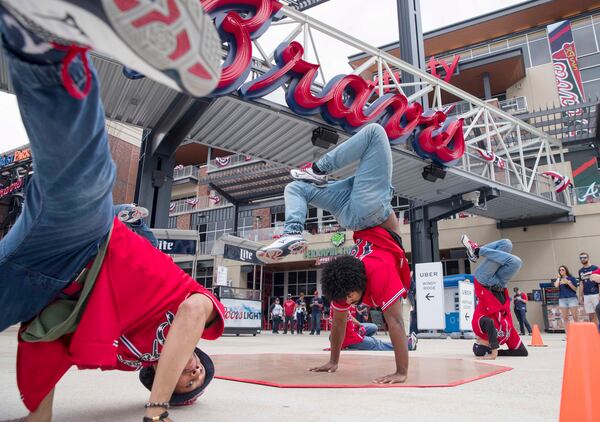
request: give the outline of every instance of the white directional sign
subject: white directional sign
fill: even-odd
[[[444,293],[443,278],[443,270],[441,262],[416,264],[415,273],[418,330],[441,330],[445,329]]]
[[[459,307],[460,319],[459,323],[461,331],[472,331],[472,320],[475,307],[474,285],[469,280],[459,281]]]
[[[229,285],[228,284],[228,279],[227,281],[228,273],[228,268],[223,266],[218,266],[217,269],[216,285],[225,286]]]

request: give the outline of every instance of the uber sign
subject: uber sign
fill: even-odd
[[[261,265],[264,264],[256,258],[255,251],[237,246],[228,244],[224,244],[224,250],[223,257],[228,259]]]
[[[176,254],[195,255],[196,251],[196,240],[189,240],[167,239],[158,239],[158,249],[167,254]]]

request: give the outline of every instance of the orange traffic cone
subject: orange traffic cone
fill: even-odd
[[[533,329],[531,343],[529,346],[536,347],[545,347],[548,346],[544,344],[541,335],[539,327],[537,324],[534,324]]]
[[[595,325],[591,323],[572,323],[569,327],[565,357],[560,412],[560,422],[591,422],[600,421],[600,407],[595,400],[600,389],[600,361],[597,356],[600,345],[600,336]]]

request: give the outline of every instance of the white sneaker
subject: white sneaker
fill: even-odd
[[[324,186],[328,181],[328,175],[321,175],[314,173],[312,167],[312,163],[307,163],[298,169],[292,169],[290,172],[291,177],[295,180],[303,181],[307,182],[312,183],[318,186]]]
[[[142,219],[148,217],[149,213],[148,209],[132,204],[130,208],[120,211],[117,216],[119,220],[125,223],[131,224],[137,222]]]
[[[160,83],[177,90],[197,97],[209,94],[216,86],[220,78],[221,42],[210,16],[205,15],[200,0],[140,0],[134,1],[108,0],[1,0],[2,5],[26,28],[44,39],[66,45],[75,44],[91,48],[110,57]]]
[[[304,253],[308,246],[308,242],[300,235],[297,234],[293,235],[284,235],[269,245],[259,249],[256,253],[257,258],[263,262],[270,263],[278,262],[282,258],[291,254],[295,254]]]
[[[477,243],[470,240],[467,235],[463,234],[461,238],[461,242],[465,248],[469,260],[473,262],[477,262],[478,258],[478,256],[475,250],[479,248],[479,246]]]

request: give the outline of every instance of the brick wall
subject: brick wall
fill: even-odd
[[[255,209],[252,211],[253,221],[253,225],[254,229],[269,228],[270,226],[270,208],[263,208],[261,209]],[[257,221],[257,217],[261,217]]]
[[[125,203],[129,203],[133,202],[137,173],[138,161],[140,152],[140,148],[109,134],[109,142],[111,154],[116,166],[116,178],[113,190],[113,200],[115,204]]]
[[[177,217],[177,224],[176,228],[179,229],[185,230],[189,230],[191,226],[191,214],[182,214]]]

